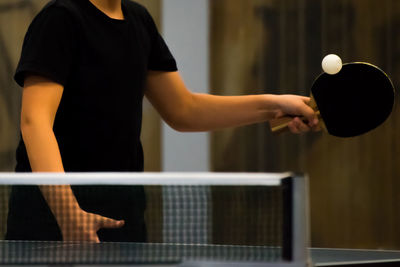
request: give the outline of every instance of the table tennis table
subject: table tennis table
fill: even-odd
[[[10,266],[34,265],[39,266],[55,266],[59,265],[68,266],[151,266],[165,267],[167,266],[194,267],[212,266],[223,267],[247,266],[251,267],[272,266],[307,266],[307,263],[293,263],[281,261],[271,261],[271,251],[275,250],[279,253],[280,248],[275,248],[259,246],[205,245],[137,243],[84,243],[13,241],[0,241],[0,264]],[[359,250],[312,248],[309,250],[311,262],[308,266],[366,266],[370,267],[381,266],[400,266],[400,251]]]
[[[258,187],[263,186],[276,187],[280,188],[282,216],[277,219],[283,224],[276,231],[282,231],[281,242],[268,242],[266,246],[222,245],[215,245],[212,239],[204,243],[197,241],[193,243],[182,241],[172,242],[167,240],[159,241],[164,243],[119,243],[113,242],[91,243],[44,241],[0,241],[0,266],[111,266],[202,267],[292,267],[319,266],[365,266],[369,267],[380,266],[400,266],[400,251],[351,250],[315,248],[307,249],[309,242],[307,213],[307,186],[306,177],[289,173],[275,174],[243,174],[189,173],[178,174],[174,173],[150,174],[102,174],[98,173],[88,174],[0,174],[0,184],[7,185],[34,185],[38,184],[49,185],[57,184],[102,185],[115,184],[116,180],[122,185],[138,185],[171,187],[188,186],[192,189],[204,186],[236,186],[241,185]],[[192,208],[195,215],[199,213],[195,204]],[[179,227],[183,224],[177,224],[175,219],[171,224]],[[178,216],[178,220],[185,220],[186,216]],[[166,195],[175,194],[174,190]],[[174,201],[183,202],[179,199]],[[198,219],[202,217],[193,217]]]

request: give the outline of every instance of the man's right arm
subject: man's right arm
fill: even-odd
[[[64,172],[60,150],[53,129],[54,122],[56,113],[58,109],[64,89],[63,86],[41,76],[29,75],[25,79],[22,99],[21,120],[21,129],[22,135],[27,151],[31,167],[33,172]],[[119,227],[123,225],[123,221],[116,221],[93,214],[87,213],[80,208],[72,191],[70,186],[66,185],[62,186],[41,186],[40,189],[50,208],[56,218],[62,232],[64,241],[70,240],[99,242],[96,232],[99,228],[108,227]]]
[[[63,86],[53,82],[43,77],[30,75],[25,78],[22,100],[21,117],[21,123],[20,125],[23,139],[26,146],[31,167],[33,172],[64,172],[61,156],[53,130],[54,119],[63,93]]]

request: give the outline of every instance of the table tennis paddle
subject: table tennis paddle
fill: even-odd
[[[332,75],[323,72],[314,82],[311,88],[311,101],[309,105],[314,109],[320,118],[322,128],[326,129],[329,134],[339,137],[352,137],[364,134],[376,128],[380,125],[388,118],[392,111],[394,104],[394,87],[389,77],[380,68],[368,63],[357,62],[344,64],[342,70],[336,74]],[[287,116],[269,121],[272,132],[279,132],[286,131],[288,124],[294,117]]]

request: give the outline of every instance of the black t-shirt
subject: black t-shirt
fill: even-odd
[[[53,0],[43,9],[30,26],[24,42],[21,58],[15,76],[16,80],[22,87],[25,73],[30,72],[45,76],[58,83],[64,85],[64,91],[54,124],[54,130],[60,149],[65,171],[143,171],[143,156],[140,141],[142,114],[142,103],[147,70],[176,71],[176,62],[159,34],[151,17],[144,7],[130,1],[122,1],[125,20],[116,20],[108,17],[87,0]],[[17,154],[17,171],[30,171],[29,163],[23,142],[21,142]]]
[[[137,3],[127,0],[122,0],[124,20],[112,19],[99,10],[88,0],[53,0],[36,16],[29,28],[24,41],[21,58],[15,76],[16,82],[23,87],[25,73],[32,73],[46,77],[64,86],[64,90],[54,123],[54,131],[60,150],[65,171],[70,172],[97,172],[104,171],[121,172],[128,171],[132,172],[143,171],[143,154],[140,140],[144,86],[148,70],[169,71],[177,71],[176,63],[147,10]],[[37,187],[14,187],[10,199],[10,203],[7,235],[9,239],[29,239],[56,240],[60,238],[55,221],[42,195]],[[144,193],[141,187],[124,188],[120,187],[72,187],[79,203],[86,210],[117,219],[124,219],[140,226],[144,210]],[[17,150],[17,172],[31,171],[25,146],[22,138]],[[48,235],[52,228],[54,233]]]

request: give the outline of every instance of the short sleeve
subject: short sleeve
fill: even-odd
[[[76,47],[76,41],[72,15],[65,9],[58,7],[50,6],[41,11],[35,18],[31,24],[26,34],[23,45],[21,56],[14,78],[20,86],[24,86],[25,73],[32,73],[43,76],[59,84],[66,85],[75,53]]]
[[[146,19],[151,40],[151,47],[149,59],[149,63],[148,67],[150,70],[161,71],[177,71],[177,66],[176,61],[158,30],[151,15],[146,11]]]

